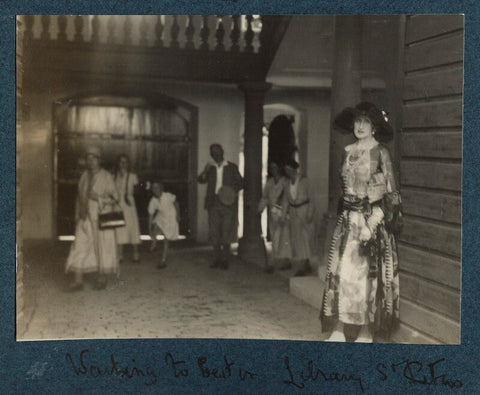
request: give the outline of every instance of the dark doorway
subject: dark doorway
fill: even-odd
[[[295,158],[295,153],[297,149],[295,142],[295,133],[292,124],[294,120],[285,115],[277,115],[272,121],[269,126],[268,155],[268,162],[274,162],[281,166],[283,166],[287,161]]]

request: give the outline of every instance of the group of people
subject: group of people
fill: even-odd
[[[133,251],[133,262],[140,263],[139,246],[141,242],[138,215],[134,195],[135,187],[139,182],[136,174],[130,171],[130,162],[127,155],[120,155],[117,160],[116,169],[113,175],[101,166],[101,150],[95,146],[89,146],[85,152],[86,169],[80,177],[75,208],[75,239],[70,249],[66,264],[66,272],[74,272],[74,279],[66,288],[67,292],[81,291],[84,287],[84,274],[97,273],[94,289],[106,289],[109,277],[119,274],[119,263],[123,260],[124,246],[130,244]],[[152,185],[152,196],[148,206],[150,235],[152,240],[151,251],[155,250],[157,235],[163,235],[164,244],[161,262],[156,266],[160,269],[165,268],[169,242],[178,238],[179,232],[180,211],[175,195],[164,191],[163,183],[155,181]],[[122,226],[102,227],[101,216],[106,213],[122,212]]]
[[[282,270],[292,268],[292,259],[299,261],[301,268],[296,275],[305,275],[312,272],[310,261],[312,254],[311,240],[313,232],[314,202],[307,178],[299,173],[299,166],[296,161],[290,160],[282,167],[272,161],[269,165],[271,177],[267,182],[258,206],[259,214],[268,206],[269,228],[272,240],[272,262],[267,264],[267,272],[272,273],[276,264]],[[205,207],[208,212],[208,229],[209,241],[213,247],[213,261],[210,267],[215,268],[227,269],[231,244],[237,240],[238,222],[238,193],[243,187],[243,179],[234,163],[225,160],[222,146],[218,144],[211,144],[210,153],[213,161],[207,163],[203,171],[198,177],[198,183],[207,184]]]
[[[393,138],[393,130],[385,113],[369,102],[363,102],[354,107],[345,108],[334,120],[334,124],[340,131],[353,134],[357,140],[344,148],[341,170],[342,194],[339,198],[338,215],[329,250],[327,272],[321,312],[322,330],[330,332],[329,341],[341,341],[371,342],[377,330],[388,334],[399,322],[399,287],[396,237],[402,228],[401,200],[389,151],[382,143]],[[107,274],[118,272],[117,252],[121,257],[123,244],[133,244],[133,261],[138,261],[139,230],[133,192],[138,177],[129,171],[128,157],[120,156],[115,176],[100,167],[100,151],[93,146],[86,151],[87,169],[80,178],[76,211],[76,238],[67,261],[66,270],[75,272],[75,280],[68,289],[72,291],[83,289],[82,275],[95,270],[99,273],[97,288],[105,288]],[[270,274],[275,268],[290,269],[292,260],[300,261],[300,269],[296,275],[311,274],[312,240],[315,209],[314,200],[308,179],[300,173],[298,163],[291,158],[284,163],[269,163],[270,178],[267,182],[258,206],[259,214],[267,207],[269,228],[272,244],[272,259],[266,267]],[[208,232],[214,255],[211,267],[225,269],[229,266],[230,245],[237,240],[238,216],[238,193],[243,187],[243,179],[234,163],[225,160],[223,148],[218,144],[212,144],[209,151],[213,161],[208,163],[198,177],[198,183],[207,184],[205,204],[208,214]],[[166,240],[160,268],[165,267],[168,241],[178,237],[179,208],[174,195],[164,192],[161,183],[154,183],[152,187],[153,196],[148,208],[153,248],[158,233],[164,234]],[[100,230],[98,224],[99,214],[107,207],[119,205],[124,213],[126,226],[122,228]]]

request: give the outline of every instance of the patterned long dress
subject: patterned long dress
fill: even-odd
[[[387,148],[375,141],[369,146],[361,148],[355,143],[345,148],[342,172],[343,195],[339,209],[337,221],[330,245],[326,283],[321,314],[323,332],[332,330],[338,320],[345,324],[364,325],[369,324],[373,331],[384,330],[387,334],[398,324],[399,312],[399,288],[397,251],[395,237],[389,230],[389,221],[392,217],[392,204],[386,204],[393,202],[395,208],[399,208],[401,202],[395,179],[391,158]],[[369,242],[362,242],[359,237],[363,228],[368,226],[373,236]]]

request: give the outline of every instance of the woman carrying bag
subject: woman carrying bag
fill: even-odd
[[[111,213],[118,209],[118,195],[112,175],[100,166],[100,149],[96,147],[89,147],[86,151],[86,158],[87,170],[80,176],[75,214],[75,240],[71,247],[65,270],[74,273],[74,281],[68,285],[66,291],[71,292],[84,290],[83,278],[85,273],[97,272],[97,278],[94,287],[96,289],[105,289],[107,284],[107,275],[117,274],[119,269],[117,256],[114,226],[119,226],[118,217],[115,224],[108,224],[102,220],[102,214]]]

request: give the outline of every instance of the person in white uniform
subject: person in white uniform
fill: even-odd
[[[162,269],[167,266],[166,259],[169,246],[169,241],[178,239],[179,235],[179,230],[180,214],[178,203],[174,194],[164,191],[163,183],[157,182],[152,183],[152,191],[153,195],[148,205],[149,221],[149,227],[152,240],[151,251],[155,251],[157,236],[162,234],[164,237],[162,260],[157,266],[157,268]]]

